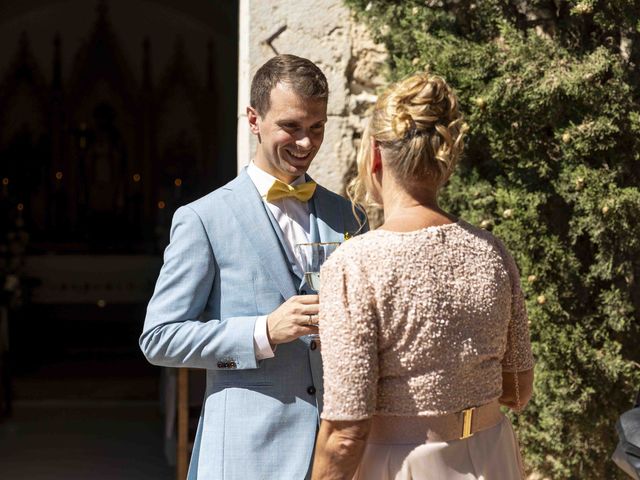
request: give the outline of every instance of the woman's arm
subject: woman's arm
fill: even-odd
[[[512,372],[502,372],[502,394],[499,399],[499,403],[515,411],[519,411],[523,409],[532,397],[533,390],[534,368],[516,373]],[[517,377],[518,393],[516,395],[516,375]]]
[[[367,252],[356,249],[361,244],[355,241],[339,248],[323,266],[321,271],[322,283],[320,290],[319,332],[322,343],[322,353],[324,392],[324,405],[320,430],[316,446],[313,473],[313,480],[351,480],[363,455],[377,401],[377,388],[379,372],[378,359],[378,319],[375,300],[375,291],[371,286],[359,260],[368,258]]]
[[[351,480],[363,455],[371,424],[371,419],[354,421],[337,421],[323,420],[320,429],[316,445],[313,469],[312,480]]]

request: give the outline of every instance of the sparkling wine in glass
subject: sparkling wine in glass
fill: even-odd
[[[320,276],[320,268],[324,262],[335,249],[341,244],[338,242],[311,242],[309,243],[303,243],[295,245],[299,259],[301,260],[304,273],[303,285],[300,287],[308,294],[319,293],[321,281]],[[318,340],[319,334],[311,334],[306,336],[311,340]]]
[[[320,269],[325,260],[331,255],[340,244],[339,242],[311,242],[309,243],[302,243],[295,245],[298,252],[304,271],[304,284],[315,293],[319,292],[321,283],[320,274]]]

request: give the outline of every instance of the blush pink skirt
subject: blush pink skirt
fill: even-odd
[[[376,437],[368,441],[363,458],[353,480],[518,480],[522,480],[524,476],[518,443],[510,422],[505,416],[494,426],[478,432],[468,438],[444,442],[434,441],[415,443],[415,435],[405,433],[402,424],[413,419],[402,416],[395,431],[389,431],[389,417],[385,417],[385,428],[388,433],[387,438]],[[373,417],[374,424],[377,417]]]

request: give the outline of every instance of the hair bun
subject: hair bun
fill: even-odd
[[[458,109],[457,97],[443,78],[424,72],[410,76],[392,85],[379,96],[362,139],[371,137],[377,141],[384,156],[384,160],[389,168],[398,179],[407,184],[416,184],[428,178],[430,182],[437,182],[438,187],[443,185],[451,175],[464,149],[464,135],[467,128]],[[353,190],[356,201],[366,197],[363,190],[369,176],[371,142],[363,141],[358,153],[358,181]]]
[[[418,116],[420,126],[426,129],[433,128],[438,124],[442,124],[446,125],[455,118],[456,112],[452,115],[456,109],[455,105],[452,105],[452,99],[451,90],[441,77],[429,76],[422,85],[416,85],[415,95],[410,100],[413,107],[421,112]]]
[[[404,138],[409,135],[415,133],[417,127],[415,121],[412,116],[404,107],[405,106],[400,106],[395,114],[392,119],[392,128],[394,132],[398,138]]]
[[[441,125],[446,126],[457,117],[457,108],[453,99],[453,105],[451,90],[442,78],[425,73],[416,75],[404,82],[401,89],[394,94],[391,113],[391,125],[393,132],[398,140],[411,138],[419,133],[430,131]]]

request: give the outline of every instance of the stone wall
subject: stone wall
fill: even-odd
[[[290,53],[310,59],[322,69],[329,81],[330,93],[328,108],[328,121],[323,145],[309,172],[315,179],[330,189],[342,193],[351,167],[355,159],[356,148],[363,128],[363,117],[368,107],[375,99],[375,91],[384,81],[384,63],[386,56],[384,48],[374,43],[365,27],[357,23],[340,0],[295,1],[291,0],[240,0],[240,24],[238,112],[238,170],[247,164],[255,152],[255,137],[249,133],[246,116],[251,78],[255,72],[264,62],[277,53]]]

